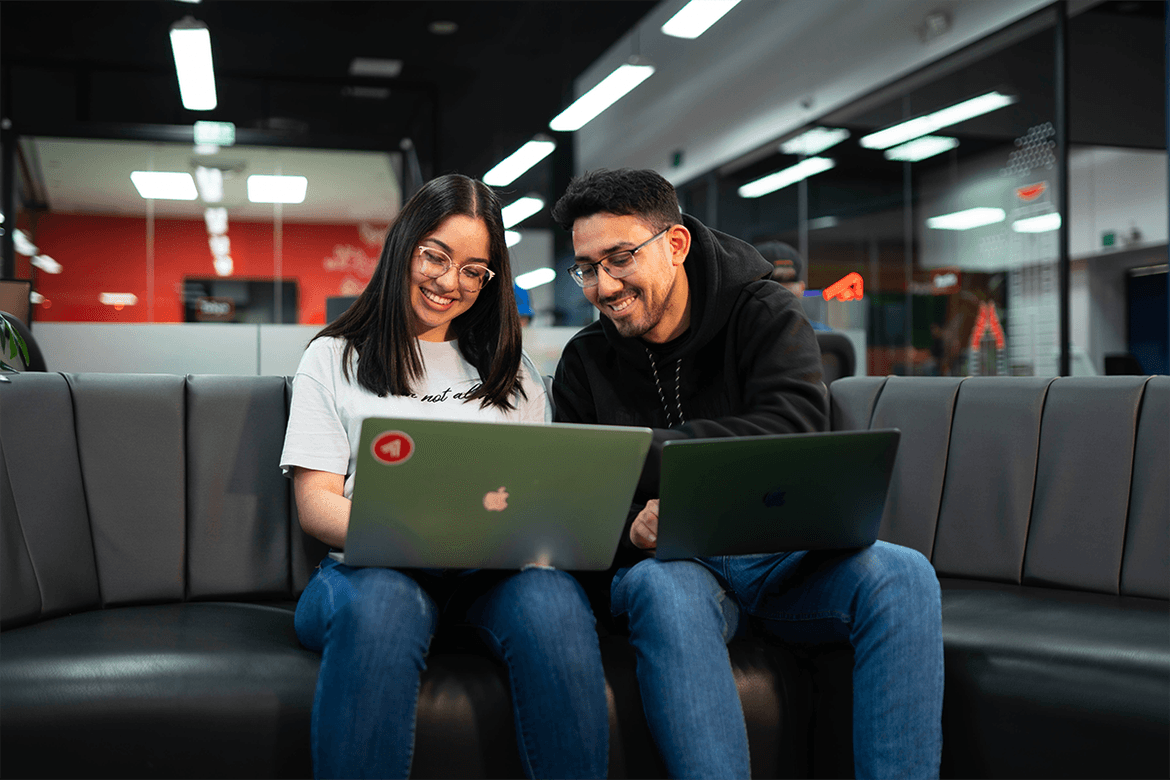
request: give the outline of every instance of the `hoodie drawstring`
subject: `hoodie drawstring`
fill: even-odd
[[[650,362],[657,390],[662,404],[666,413],[667,427],[673,427],[671,411],[667,402],[660,382],[655,359],[653,354],[649,349],[644,347]],[[685,421],[682,414],[681,407],[680,382],[681,372],[681,357],[676,363],[674,396],[678,419],[678,424],[682,425]]]

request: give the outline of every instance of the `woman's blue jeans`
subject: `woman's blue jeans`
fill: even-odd
[[[611,588],[613,614],[626,614],[637,657],[637,673],[648,724],[671,777],[749,777],[750,767],[745,724],[725,642],[752,623],[761,632],[793,643],[849,641],[854,647],[853,692],[853,742],[857,778],[937,778],[940,766],[943,671],[940,590],[933,568],[919,552],[880,541],[859,550],[740,556],[664,562],[649,558],[617,573]]]
[[[312,712],[312,752],[316,777],[407,777],[411,767],[420,676],[444,606],[433,595],[458,591],[460,578],[416,571],[409,575],[392,569],[350,567],[326,558],[297,603],[295,629],[303,646],[323,653]],[[493,584],[483,593],[450,602],[471,604],[449,618],[474,626],[492,652],[507,666],[521,763],[529,777],[604,777],[608,761],[608,714],[604,676],[593,615],[585,593],[571,574],[546,568],[528,568]]]

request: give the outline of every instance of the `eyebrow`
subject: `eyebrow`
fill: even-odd
[[[454,254],[453,250],[445,242],[433,237],[429,237],[421,240],[435,243],[450,256]],[[470,258],[458,267],[472,263],[484,265],[490,267],[490,260],[481,258]]]
[[[625,241],[604,249],[599,256],[603,258],[620,251],[626,250],[634,246],[638,245],[631,241]],[[577,255],[574,259],[574,263],[593,263],[598,262],[586,256]]]

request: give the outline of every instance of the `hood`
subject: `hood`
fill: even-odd
[[[691,246],[683,267],[687,274],[691,299],[690,325],[688,333],[666,357],[671,360],[692,352],[708,342],[724,327],[745,284],[768,277],[773,267],[747,242],[709,228],[690,215],[683,214],[683,224],[691,234]],[[602,315],[597,323],[612,346],[621,353],[628,352],[642,356],[638,362],[645,361],[642,339],[620,337],[609,318]]]

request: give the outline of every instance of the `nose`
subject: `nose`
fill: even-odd
[[[458,268],[454,264],[450,264],[444,273],[434,278],[444,290],[452,290],[459,286]]]
[[[621,280],[615,279],[605,270],[600,265],[597,269],[597,277],[596,294],[599,299],[604,299],[616,293],[622,289],[623,283]]]

